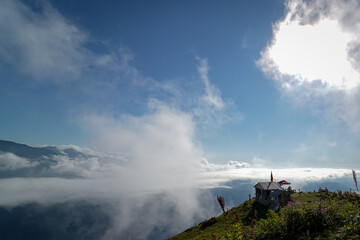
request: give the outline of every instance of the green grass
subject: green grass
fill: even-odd
[[[254,206],[259,205],[255,201],[255,199],[252,199],[249,206],[249,200],[238,206],[228,210],[227,214],[223,214],[215,218],[217,222],[213,224],[204,228],[202,226],[206,225],[205,221],[196,226],[192,227],[177,235],[169,239],[174,240],[187,239],[191,240],[196,239],[212,239],[210,234],[214,234],[217,238],[221,236],[225,236],[226,232],[235,230],[235,224],[239,222],[243,224],[251,224],[251,214],[253,214],[255,210]],[[260,207],[258,211],[258,216],[265,216],[265,208],[261,206],[264,212],[260,213]],[[236,216],[236,212],[238,216],[238,220]]]
[[[226,213],[215,218],[209,219],[171,238],[171,240],[186,239],[198,240],[208,239],[213,240],[212,235],[219,239],[319,239],[360,239],[360,212],[359,208],[360,204],[360,196],[356,194],[345,194],[340,196],[334,193],[325,194],[313,193],[294,193],[292,197],[293,202],[283,208],[277,213],[268,210],[263,205],[259,204],[253,199],[233,208]],[[255,208],[258,212],[255,218]]]

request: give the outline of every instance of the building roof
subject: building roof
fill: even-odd
[[[255,188],[263,190],[279,190],[284,191],[284,190],[278,182],[261,182],[257,183],[254,187]]]

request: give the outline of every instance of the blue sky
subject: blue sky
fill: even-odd
[[[35,145],[52,145],[71,144],[121,153],[131,159],[139,157],[150,149],[159,155],[170,156],[181,152],[181,156],[195,158],[200,156],[214,163],[224,164],[231,160],[257,167],[318,167],[359,168],[360,112],[359,104],[360,37],[356,27],[360,22],[356,12],[360,7],[357,1],[338,2],[334,1],[246,1],[109,1],[30,1],[5,1],[0,2],[0,105],[2,112],[0,119],[0,138]]]

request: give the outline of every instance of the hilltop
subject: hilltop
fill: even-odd
[[[290,201],[276,213],[257,203],[254,198],[246,201],[240,205],[229,210],[220,216],[211,218],[169,239],[171,240],[180,240],[187,239],[198,240],[208,239],[212,240],[217,239],[303,239],[360,239],[360,212],[359,208],[360,204],[360,196],[355,193],[318,193],[312,192],[310,193],[294,193],[291,197],[292,201]]]

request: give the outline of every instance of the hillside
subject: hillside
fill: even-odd
[[[277,213],[269,211],[253,199],[246,201],[242,204],[229,210],[224,214],[207,220],[169,239],[171,240],[196,239],[230,239],[320,239],[360,239],[360,225],[359,212],[360,196],[355,193],[351,194],[349,193],[341,194],[328,192],[328,194],[322,193],[296,193],[292,194],[292,201],[290,202]]]

